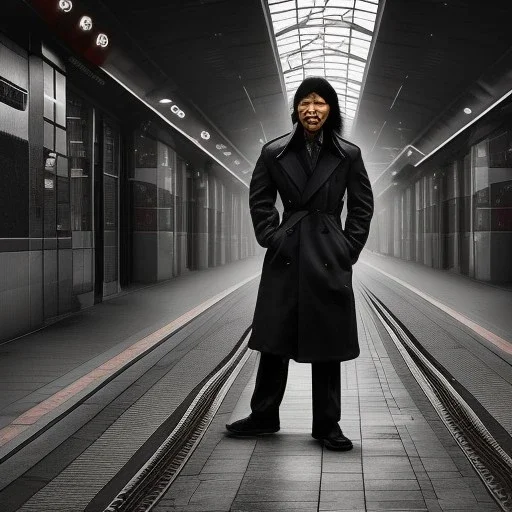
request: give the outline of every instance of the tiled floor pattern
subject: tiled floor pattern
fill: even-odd
[[[234,403],[224,403],[198,448],[159,504],[152,510],[156,512],[215,511],[249,512],[270,511],[465,511],[495,511],[499,510],[450,435],[438,435],[418,408],[392,366],[372,320],[358,295],[361,357],[342,365],[342,427],[345,434],[354,441],[354,450],[344,453],[326,451],[310,436],[311,412],[310,365],[291,362],[288,386],[281,409],[281,431],[274,435],[250,439],[234,439],[226,436],[223,424],[246,415],[254,383],[253,376],[233,409]]]

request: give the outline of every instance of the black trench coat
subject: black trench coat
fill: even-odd
[[[256,164],[250,184],[249,203],[256,239],[261,246],[268,248],[264,260],[249,344],[250,349],[277,354],[302,362],[341,361],[356,358],[359,354],[355,306],[352,284],[352,268],[366,242],[373,212],[373,197],[370,183],[358,147],[341,138],[338,133],[324,133],[324,144],[313,173],[309,178],[296,150],[303,133],[302,127],[296,124],[292,132],[265,145]],[[345,190],[347,191],[347,216],[344,230],[341,224],[341,215]],[[277,191],[280,195],[284,206],[282,223],[275,205]]]

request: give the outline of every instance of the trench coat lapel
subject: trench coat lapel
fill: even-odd
[[[295,123],[292,132],[288,135],[283,148],[276,157],[297,188],[301,199],[301,203],[305,204],[322,185],[328,180],[334,169],[346,158],[334,139],[334,146],[337,150],[335,154],[328,150],[321,151],[316,167],[310,177],[308,175],[297,155],[289,146],[293,138],[297,135],[298,123]]]
[[[301,196],[302,195],[308,181],[308,177],[304,168],[295,151],[287,151],[279,160],[280,163],[297,188],[298,190],[298,195]]]
[[[321,151],[321,152],[316,166],[303,191],[301,202],[305,205],[314,194],[329,178],[332,173],[341,162],[342,162],[343,158],[340,154],[336,155],[325,149]]]

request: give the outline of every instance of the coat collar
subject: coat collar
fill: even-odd
[[[291,143],[295,136],[302,136],[302,131],[296,122],[293,129],[283,142],[285,147],[276,155],[276,159],[278,160],[297,188],[300,198],[300,202],[304,205],[327,180],[338,165],[347,158],[347,154],[343,150],[340,145],[338,139],[341,137],[336,132],[332,132],[332,146],[336,152],[328,151],[322,151],[319,158],[317,165],[311,177],[308,177],[295,151],[291,150]],[[324,141],[327,134],[324,131]]]
[[[292,130],[282,141],[283,147],[276,156],[276,160],[284,156],[286,152],[290,149],[290,145],[293,139],[298,136],[302,136],[303,132],[299,123],[294,123]],[[340,158],[344,159],[348,157],[347,153],[342,149],[341,141],[342,141],[341,135],[336,131],[331,131],[331,139],[333,143],[333,146],[336,150]],[[329,135],[324,130],[323,134],[324,142]]]

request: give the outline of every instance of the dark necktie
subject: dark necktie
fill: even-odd
[[[306,147],[309,159],[309,162],[311,169],[312,172],[316,166],[320,150],[320,146],[317,140],[315,139],[311,141],[306,141]]]

